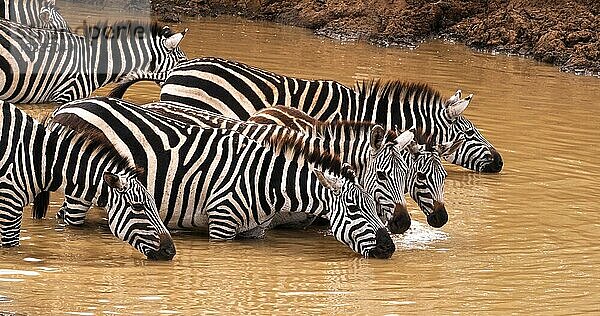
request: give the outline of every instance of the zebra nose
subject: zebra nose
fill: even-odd
[[[392,234],[402,234],[410,228],[411,222],[410,214],[408,212],[406,206],[400,203],[396,203],[394,209],[394,213],[392,217],[388,223],[388,228]]]
[[[437,201],[434,201],[434,203],[433,212],[427,216],[427,221],[430,226],[437,228],[439,228],[446,224],[448,220],[448,215],[445,208],[444,203],[441,203]]]
[[[395,245],[388,232],[385,228],[379,228],[376,233],[376,245],[374,249],[373,248],[369,254],[369,257],[381,259],[386,259],[390,258],[395,251]]]
[[[170,235],[165,233],[159,234],[160,243],[159,250],[151,250],[146,254],[148,259],[153,260],[172,260],[176,253],[176,250],[172,239]]]
[[[496,149],[491,149],[492,160],[493,161],[483,167],[482,172],[489,173],[497,173],[501,171],[503,167],[503,160],[501,156]]]

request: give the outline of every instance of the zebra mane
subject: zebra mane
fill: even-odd
[[[48,115],[44,120],[44,124],[51,132],[70,137],[78,144],[81,144],[87,147],[93,147],[105,151],[117,168],[122,170],[127,173],[133,174],[137,176],[142,176],[146,170],[142,168],[134,165],[132,161],[119,152],[100,129],[92,125],[73,114],[61,114],[50,119]]]
[[[433,138],[432,135],[428,135],[424,129],[420,128],[419,128],[414,131],[414,138],[416,143],[421,145],[425,145],[425,151],[435,151],[434,146],[436,146],[436,143]]]
[[[411,95],[429,97],[435,102],[422,102],[427,106],[434,104],[438,101],[444,101],[439,91],[425,83],[413,82],[409,82],[398,80],[385,81],[377,80],[364,81],[364,80],[356,83],[354,90],[358,95],[360,100],[366,100],[371,98],[376,99],[392,99],[407,100]]]
[[[307,138],[315,139],[299,132],[289,129],[282,129],[281,133],[275,133],[265,140],[266,145],[274,149],[277,154],[284,154],[288,157],[294,159],[300,158],[309,163],[314,164],[314,166],[333,173],[333,174],[344,177],[349,180],[354,180],[355,175],[353,170],[347,168],[343,168],[343,164],[339,156],[332,154],[326,150],[322,150]]]
[[[98,22],[94,25],[84,25],[84,36],[90,40],[98,40],[101,36],[107,39],[117,40],[123,35],[122,32],[126,35],[130,37],[134,36],[149,35],[153,37],[160,36],[169,37],[174,34],[170,28],[161,26],[155,21],[149,22],[134,20],[125,20],[121,21],[118,21],[111,24],[107,21],[102,21]]]

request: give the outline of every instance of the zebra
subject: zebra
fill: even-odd
[[[437,146],[432,145],[430,141],[423,137],[423,131],[416,131],[417,140],[410,143],[406,150],[394,151],[392,155],[382,157],[395,157],[407,166],[406,175],[401,179],[407,182],[399,187],[404,189],[400,194],[408,192],[426,216],[429,225],[438,228],[443,226],[449,220],[444,201],[444,184],[447,173],[442,164],[440,157],[450,154],[461,145],[462,140]],[[286,126],[304,132],[315,132],[322,135],[336,146],[335,150],[344,153],[356,152],[358,150],[352,148],[352,142],[348,139],[359,138],[367,139],[369,135],[363,131],[373,130],[380,125],[370,122],[360,122],[344,121],[322,122],[297,109],[283,106],[275,106],[259,110],[250,117],[248,121],[264,124],[274,124]],[[377,170],[377,177],[371,177],[370,181],[381,182],[384,187],[393,174]],[[405,232],[410,226],[410,215],[404,209],[406,220],[400,223],[409,224],[403,228]],[[368,158],[360,157],[353,164],[358,166]],[[384,166],[380,164],[380,170],[386,170]],[[393,130],[387,132],[394,134]],[[358,155],[354,155],[355,160]]]
[[[109,228],[115,236],[127,242],[150,259],[157,260],[171,260],[176,252],[169,232],[160,219],[154,199],[139,181],[141,171],[93,132],[78,134],[64,127],[57,126],[49,130],[40,123],[13,105],[0,101],[1,111],[0,158],[2,174],[0,178],[0,236],[2,247],[13,247],[18,245],[24,205],[34,202],[34,218],[42,218],[46,213],[50,191],[61,191],[65,194],[66,200],[88,205],[96,204],[107,209]]]
[[[32,27],[58,30],[63,31],[70,31],[70,28],[67,22],[56,7],[55,0],[20,0],[16,1],[12,0],[0,0],[0,17],[9,20]]]
[[[335,124],[335,136],[322,140],[323,131],[315,132],[309,129],[300,131],[307,136],[305,140],[306,146],[328,151],[333,155],[339,155],[342,161],[349,163],[356,173],[360,183],[364,186],[365,190],[374,197],[378,207],[378,212],[383,221],[388,223],[388,227],[392,233],[404,233],[410,226],[410,217],[406,208],[406,202],[404,196],[404,186],[407,168],[404,160],[400,159],[400,153],[408,144],[413,136],[412,132],[408,131],[401,135],[391,131],[385,132],[381,126],[374,124],[369,125],[357,122],[348,122],[344,125]],[[214,113],[170,102],[156,102],[142,106],[161,114],[191,124],[209,128],[224,128],[238,132],[258,142],[262,142],[267,138],[275,135],[289,132],[288,126],[267,125],[231,119]],[[294,224],[302,221],[306,218],[298,216],[287,220],[279,218],[272,221],[278,224]]]
[[[6,20],[0,20],[0,40],[6,44],[0,47],[0,100],[18,103],[32,103],[55,102],[62,103],[89,96],[93,91],[107,84],[115,81],[134,70],[143,70],[147,72],[165,72],[181,61],[186,60],[186,56],[178,46],[188,29],[179,33],[174,33],[167,26],[161,27],[155,23],[124,21],[109,25],[105,22],[86,27],[84,36],[66,32],[32,28]]]
[[[190,125],[167,117],[122,100],[106,98],[91,98],[71,102],[61,106],[51,116],[51,121],[73,128],[97,129],[114,144],[115,148],[146,170],[144,182],[157,201],[163,222],[171,229],[207,230],[210,240],[229,240],[239,237],[261,237],[273,216],[279,212],[304,212],[329,218],[334,237],[362,256],[388,259],[395,250],[395,245],[377,214],[374,200],[356,182],[354,172],[336,157],[326,152],[319,152],[305,146],[305,136],[294,131],[267,138],[269,146],[265,146],[234,131]]]
[[[172,101],[218,113],[241,120],[245,120],[258,110],[277,105],[282,105],[297,108],[319,120],[329,120],[336,116],[344,120],[376,122],[389,129],[396,126],[402,130],[413,128],[423,130],[438,145],[448,142],[464,139],[462,145],[452,154],[445,157],[448,162],[479,172],[500,172],[503,166],[502,158],[498,151],[485,139],[472,122],[462,115],[471,99],[472,95],[462,99],[460,90],[448,100],[444,100],[439,92],[425,84],[406,82],[395,80],[385,82],[378,80],[357,82],[354,88],[347,87],[335,81],[327,80],[307,80],[284,76],[237,62],[213,57],[206,57],[189,60],[176,66],[166,76],[160,94],[160,101]],[[130,85],[143,80],[155,80],[137,72],[135,76],[127,77],[110,95],[114,97],[121,97]]]

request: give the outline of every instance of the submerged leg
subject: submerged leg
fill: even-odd
[[[5,183],[0,183],[0,234],[2,247],[13,247],[19,245],[20,230],[22,221],[23,209],[23,204],[22,199],[17,196],[14,191],[9,188],[9,184]]]
[[[65,195],[65,201],[60,209],[57,213],[57,218],[62,218],[67,225],[78,226],[82,226],[85,221],[85,217],[88,211],[92,205],[75,199]]]

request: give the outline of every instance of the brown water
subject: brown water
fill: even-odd
[[[31,314],[71,314],[84,315],[123,314],[294,314],[298,313],[341,314],[509,314],[600,314],[600,222],[594,206],[599,200],[600,114],[600,80],[557,72],[556,68],[519,58],[476,53],[460,45],[438,42],[427,43],[414,50],[375,47],[361,43],[343,43],[313,36],[308,30],[272,24],[252,22],[231,18],[190,20],[175,28],[191,28],[182,45],[189,56],[219,56],[238,60],[285,74],[311,78],[332,78],[347,84],[363,78],[397,78],[428,82],[448,96],[458,88],[476,95],[466,114],[502,153],[506,168],[498,175],[479,175],[449,164],[445,196],[451,220],[440,230],[424,225],[424,216],[412,204],[413,228],[403,236],[396,236],[398,250],[390,260],[371,260],[359,258],[334,239],[313,231],[273,231],[262,241],[208,242],[206,236],[174,234],[178,253],[172,262],[150,262],[126,244],[111,237],[102,220],[102,213],[96,210],[85,230],[61,226],[52,218],[24,221],[20,248],[0,250],[0,310]],[[143,103],[158,98],[156,86],[139,84],[126,97]],[[68,15],[70,22],[87,15],[100,15],[86,7]],[[28,111],[41,117],[50,107],[27,106]],[[54,194],[51,215],[60,204],[60,196]]]

